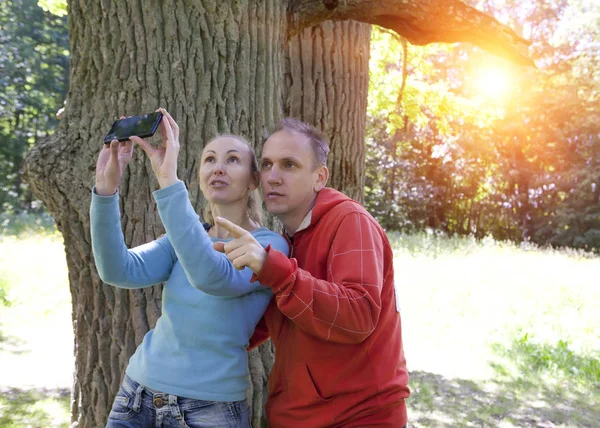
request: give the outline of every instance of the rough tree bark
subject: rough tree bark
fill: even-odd
[[[364,182],[364,145],[370,41],[370,25],[353,21],[341,22],[327,22],[307,29],[290,39],[287,45],[284,76],[284,115],[303,119],[321,130],[330,143],[331,152],[329,159],[330,178],[329,185],[362,202]],[[263,407],[267,397],[268,375],[274,361],[274,350],[270,341],[250,353],[249,360],[252,381],[249,396],[252,402],[253,426],[266,426]]]
[[[343,20],[354,18],[367,23],[382,23],[415,42],[464,40],[489,30],[486,40],[496,40],[495,50],[523,63],[522,40],[494,21],[454,0],[432,2],[427,0],[379,1],[191,0],[185,1],[133,0],[125,1],[84,0],[69,2],[69,27],[71,50],[71,84],[61,126],[53,136],[33,147],[23,166],[24,178],[53,215],[64,239],[72,298],[76,362],[72,402],[72,419],[76,427],[103,426],[129,357],[160,314],[160,285],[136,292],[115,289],[102,283],[97,275],[91,253],[88,211],[96,158],[101,146],[101,139],[114,117],[149,112],[160,106],[167,108],[180,124],[182,146],[178,176],[187,183],[193,203],[199,208],[201,199],[196,181],[198,156],[204,143],[218,132],[240,133],[259,146],[265,132],[285,113],[300,116],[322,129],[332,142],[332,183],[354,197],[362,198],[364,119],[365,115],[368,55],[368,25],[353,23],[325,23],[318,28],[303,30],[328,19]],[[132,246],[152,240],[163,232],[150,192],[158,187],[145,156],[138,154],[129,167],[120,186],[123,229],[127,245]],[[251,389],[258,427],[267,374],[274,355],[267,349],[253,354],[254,375]],[[441,3],[459,12],[456,16],[441,7]],[[286,47],[286,37],[300,35]],[[432,33],[430,22],[437,22],[436,31]]]
[[[307,28],[291,39],[288,45],[288,54],[286,63],[284,93],[286,94],[284,108],[286,115],[300,118],[312,124],[322,131],[330,144],[331,153],[328,164],[330,172],[329,185],[345,193],[358,201],[363,202],[364,185],[365,134],[367,95],[369,75],[370,25],[354,21],[332,22],[328,21],[317,26]]]

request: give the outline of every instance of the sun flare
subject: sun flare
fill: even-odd
[[[511,75],[508,70],[501,68],[484,67],[478,69],[475,71],[474,86],[477,94],[482,97],[495,100],[499,100],[505,98],[511,90],[514,82]]]

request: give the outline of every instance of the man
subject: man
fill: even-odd
[[[269,247],[265,249],[246,231],[222,219],[216,221],[228,229],[235,239],[225,244],[215,244],[216,250],[225,251],[236,268],[250,267],[254,273],[253,279],[271,288],[275,296],[263,316],[276,350],[276,360],[269,379],[269,392],[266,408],[269,427],[355,427],[378,426],[400,428],[407,422],[405,399],[409,395],[406,363],[402,347],[401,324],[395,294],[392,250],[384,231],[359,203],[326,186],[328,145],[313,127],[295,119],[284,119],[263,146],[261,165],[261,182],[266,208],[282,222],[291,248],[290,257]]]

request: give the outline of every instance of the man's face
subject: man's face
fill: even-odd
[[[277,216],[289,232],[293,233],[313,206],[318,192],[325,186],[327,179],[327,168],[323,166],[316,166],[315,158],[310,140],[304,135],[284,129],[273,134],[264,144],[260,168],[261,172],[261,182],[264,200],[268,211]]]

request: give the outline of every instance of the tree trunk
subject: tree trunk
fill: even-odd
[[[285,73],[285,103],[284,107],[286,115],[299,118],[313,125],[322,132],[329,142],[331,150],[328,165],[330,172],[329,186],[336,188],[356,200],[363,202],[364,182],[365,134],[367,97],[369,76],[370,25],[354,21],[345,21],[337,22],[327,21],[317,26],[305,29],[288,43],[288,54]]]
[[[160,315],[161,285],[138,291],[124,291],[102,283],[96,272],[90,245],[89,212],[90,193],[94,180],[94,165],[105,134],[115,117],[153,112],[159,105],[167,108],[180,125],[182,147],[179,163],[179,177],[188,185],[193,203],[198,209],[201,201],[197,184],[198,158],[204,143],[217,133],[232,132],[244,135],[254,142],[260,142],[264,132],[281,117],[281,70],[284,42],[285,2],[271,1],[228,2],[213,0],[168,3],[143,1],[111,2],[90,0],[69,3],[71,58],[71,86],[61,127],[51,138],[31,151],[24,167],[24,176],[53,215],[64,238],[72,297],[76,363],[72,402],[72,420],[78,427],[96,427],[104,425],[130,356]],[[145,155],[138,149],[120,185],[122,224],[127,245],[135,246],[158,237],[164,232],[150,193],[158,187]]]
[[[196,182],[197,168],[196,160],[204,143],[218,132],[239,132],[257,143],[280,116],[281,84],[282,28],[272,22],[280,22],[283,8],[272,1],[271,5],[223,8],[206,1],[200,5],[165,10],[111,5],[108,10],[96,3],[71,3],[69,8],[72,59],[71,88],[60,129],[48,140],[35,147],[30,153],[24,171],[26,178],[54,216],[65,241],[73,308],[76,360],[72,407],[73,422],[82,427],[100,426],[104,423],[130,356],[160,315],[161,286],[139,291],[125,291],[103,284],[96,273],[89,240],[89,200],[94,178],[94,166],[103,135],[115,117],[152,111],[158,106],[165,106],[180,123],[182,147],[178,174],[188,185],[193,203],[199,208],[201,200]],[[362,198],[364,121],[368,72],[369,25],[354,23],[327,23],[311,37],[324,50],[314,52],[318,61],[309,68],[317,70],[324,76],[317,86],[296,92],[314,100],[311,107],[305,102],[302,117],[322,128],[330,139],[332,147],[332,184],[358,199]],[[120,187],[123,230],[127,245],[134,246],[158,237],[163,231],[150,193],[157,185],[145,156],[138,152],[126,173]],[[254,413],[253,425],[260,426],[268,376],[274,358],[272,345],[268,343],[250,355],[252,386],[249,392]],[[301,81],[294,65],[289,71]],[[303,56],[303,65],[308,66],[311,57]],[[336,43],[344,49],[333,49]],[[131,26],[130,22],[146,23]]]

